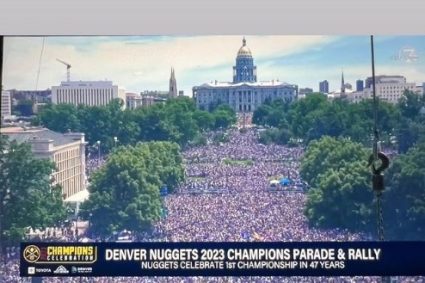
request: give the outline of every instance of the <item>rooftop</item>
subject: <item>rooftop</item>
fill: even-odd
[[[250,82],[231,83],[233,82],[220,82],[214,81],[216,82],[205,83],[197,87],[209,87],[213,88],[228,87],[251,86],[249,87],[259,87],[264,86],[262,87],[281,86],[291,86],[293,85],[277,80],[274,80],[270,81]]]
[[[101,81],[62,81],[60,85],[62,87],[76,87],[80,86],[87,87],[93,86],[94,87],[100,87],[98,86],[107,87],[105,86],[112,87],[114,82],[105,80],[103,81],[99,80]]]
[[[15,140],[19,143],[25,142],[36,139],[39,140],[53,140],[54,146],[59,146],[64,145],[75,142],[75,137],[70,135],[59,133],[45,128],[37,127],[30,128],[16,127],[9,127],[5,128],[1,128],[0,133],[8,136],[10,139]]]

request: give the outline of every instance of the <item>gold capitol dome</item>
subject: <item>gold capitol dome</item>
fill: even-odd
[[[243,43],[242,47],[239,50],[237,54],[237,57],[252,57],[252,55],[251,51],[246,45],[246,40],[244,36],[242,42]]]

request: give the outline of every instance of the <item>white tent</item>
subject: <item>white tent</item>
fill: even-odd
[[[88,199],[89,195],[89,194],[88,190],[85,189],[71,196],[64,200],[64,202],[75,203],[79,203],[83,202]]]

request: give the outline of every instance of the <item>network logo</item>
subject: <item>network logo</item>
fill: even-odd
[[[28,274],[30,275],[34,275],[35,273],[35,267],[28,267]]]
[[[394,55],[392,57],[393,60],[400,61],[408,63],[414,62],[418,60],[419,58],[419,56],[415,48],[409,47],[403,47]]]
[[[61,266],[58,266],[56,270],[52,273],[59,274],[68,274],[69,272],[69,270],[65,267],[63,265],[59,265]]]
[[[40,257],[41,253],[40,249],[36,246],[35,245],[31,245],[29,246],[28,246],[24,249],[23,256],[26,261],[30,263],[33,263],[37,261]]]

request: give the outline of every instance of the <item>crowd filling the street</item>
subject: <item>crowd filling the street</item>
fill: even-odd
[[[371,235],[355,233],[340,229],[318,229],[310,227],[303,213],[308,186],[299,175],[300,160],[305,150],[301,147],[290,147],[278,145],[265,145],[258,142],[260,129],[250,126],[246,121],[238,125],[244,128],[236,128],[207,135],[207,144],[190,148],[182,152],[185,168],[186,180],[174,192],[162,197],[167,212],[148,234],[133,232],[132,241],[201,242],[234,242],[251,241],[274,242],[317,241],[357,241],[374,240]],[[379,282],[380,278],[374,277],[202,277],[169,277],[61,278],[45,277],[42,282],[49,283],[94,282],[98,283],[125,282],[274,282]],[[33,229],[29,234],[37,234],[40,241],[61,241],[68,242],[86,239],[90,241],[98,241],[102,240],[85,233],[84,224],[77,230],[72,224],[67,227],[52,227],[36,233]],[[7,247],[0,266],[1,282],[30,282],[30,278],[19,278],[19,247]],[[100,157],[95,154],[86,161],[88,177],[106,162],[107,156]],[[272,191],[271,181],[286,178],[291,182]],[[214,134],[223,134],[228,140],[223,142],[215,142],[213,138]],[[425,282],[422,278],[399,278],[401,282]]]

